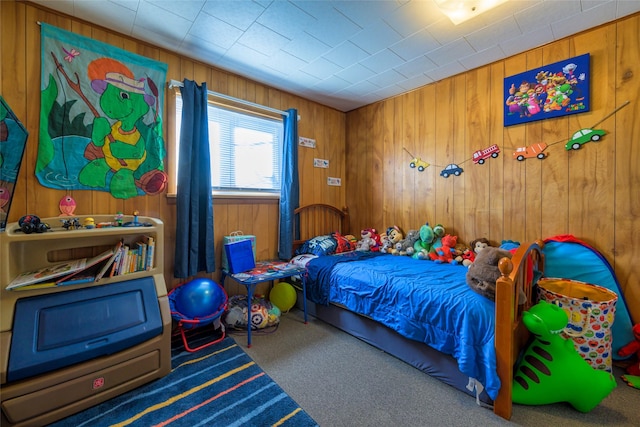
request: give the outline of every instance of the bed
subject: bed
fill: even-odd
[[[521,314],[531,306],[535,297],[532,288],[544,267],[543,243],[539,241],[518,246],[511,259],[503,258],[499,265],[501,277],[496,282],[496,303],[477,294],[465,284],[466,267],[411,259],[405,256],[363,252],[352,252],[317,257],[308,261],[304,281],[307,293],[307,309],[310,314],[351,334],[476,398],[479,404],[491,406],[496,414],[509,420],[512,412],[511,388],[515,361],[528,339],[528,330],[520,323]],[[296,229],[294,252],[315,237],[337,232],[345,236],[349,231],[348,211],[324,204],[312,204],[295,209]],[[517,290],[521,287],[528,301],[519,305]]]

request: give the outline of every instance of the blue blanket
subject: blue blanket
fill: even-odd
[[[372,318],[406,337],[426,344],[455,358],[462,373],[481,382],[492,399],[496,398],[501,384],[496,371],[496,358],[494,344],[495,318],[495,306],[493,302],[472,291],[466,283],[467,268],[460,265],[440,264],[430,261],[423,261],[401,256],[383,255],[367,252],[320,257],[310,261],[305,283],[309,299],[324,305],[328,301],[342,305],[352,311]]]

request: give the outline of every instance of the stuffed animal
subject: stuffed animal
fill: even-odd
[[[419,232],[419,238],[414,244],[414,252],[412,255],[413,258],[418,259],[429,259],[429,254],[432,250],[432,245],[435,239],[435,234],[433,228],[429,226],[429,223],[426,223],[420,227]]]
[[[361,240],[359,240],[356,247],[356,251],[379,251],[381,246],[380,237],[375,228],[368,228],[361,230]]]
[[[401,241],[404,237],[404,233],[399,227],[394,225],[388,228],[386,234],[386,240],[382,240],[382,246],[379,252],[386,253],[392,253],[397,243]]]
[[[436,249],[442,246],[442,238],[445,236],[446,232],[444,226],[440,224],[437,224],[437,225],[433,227],[434,238],[431,247],[431,252],[432,252]]]
[[[490,241],[486,238],[485,239],[484,237],[473,240],[470,245],[472,250],[475,254],[476,257],[484,248],[491,246]]]
[[[632,331],[634,335],[635,340],[625,345],[619,349],[618,354],[623,357],[631,356],[635,354],[636,359],[631,365],[626,368],[626,372],[630,375],[635,376],[640,376],[640,323],[633,325]]]
[[[414,250],[413,248],[415,243],[418,238],[419,240],[419,234],[418,230],[413,229],[408,231],[404,239],[400,240],[396,245],[392,253],[393,255],[411,256]]]
[[[503,258],[511,258],[513,254],[499,248],[487,246],[478,253],[474,262],[470,265],[466,275],[466,282],[474,291],[495,302],[495,296],[496,282],[501,274],[498,267],[499,261]]]
[[[475,254],[468,245],[462,242],[458,242],[455,247],[454,254],[454,260],[458,263],[468,267],[472,264],[475,259]]]
[[[441,263],[448,263],[457,264],[458,262],[454,259],[454,255],[453,255],[457,241],[457,236],[453,236],[446,234],[441,240],[443,245],[434,249],[434,251],[429,253],[430,259],[436,262]]]

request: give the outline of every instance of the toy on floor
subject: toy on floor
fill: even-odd
[[[565,328],[568,322],[568,317],[565,311],[557,306],[542,300],[527,311],[523,312],[522,320],[529,331],[533,334],[534,338],[518,365],[514,376],[512,398],[514,403],[529,405],[538,405],[562,402],[567,402],[580,412],[588,412],[595,408],[616,386],[616,382],[612,375],[606,371],[593,369],[580,355],[575,349],[573,342],[562,337],[559,332]]]
[[[633,325],[632,330],[635,340],[630,342],[622,347],[618,352],[619,355],[623,357],[627,357],[631,356],[635,354],[636,359],[633,364],[629,365],[626,369],[628,376],[633,376],[640,377],[640,323]],[[636,380],[634,385],[628,382],[631,386],[638,388],[639,382]]]

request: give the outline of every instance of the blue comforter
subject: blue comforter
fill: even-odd
[[[342,305],[354,312],[368,316],[384,324],[407,338],[422,342],[444,353],[452,355],[457,361],[461,372],[481,382],[492,399],[496,398],[501,384],[496,372],[496,358],[494,346],[495,306],[493,302],[472,291],[465,281],[467,268],[461,265],[441,264],[430,261],[422,261],[403,256],[381,255],[376,253],[357,252],[346,254],[320,257],[308,262],[305,283],[309,299],[319,304],[336,303]]]

